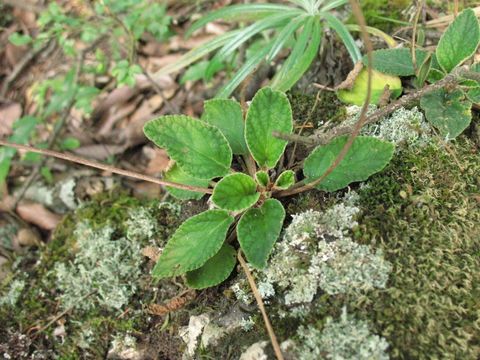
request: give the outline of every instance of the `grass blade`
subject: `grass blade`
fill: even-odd
[[[218,52],[215,57],[221,59],[226,57],[231,54],[243,44],[251,38],[257,34],[267,29],[272,28],[279,25],[284,22],[290,18],[295,16],[295,13],[290,12],[286,14],[280,14],[271,16],[259,21],[252,24],[243,29],[234,37],[225,44]]]
[[[348,4],[348,0],[335,0],[328,3],[323,7],[319,10],[322,12],[324,12],[329,11],[346,4],[347,2]]]
[[[271,42],[267,45],[260,51],[253,56],[238,70],[230,81],[223,87],[219,91],[216,96],[216,98],[228,98],[233,92],[240,84],[261,62],[269,52],[274,42]]]
[[[281,31],[277,36],[274,41],[271,49],[266,59],[267,62],[272,61],[283,47],[288,40],[294,33],[298,28],[305,24],[307,17],[302,15],[303,16],[299,16],[292,21],[285,27]]]
[[[274,4],[241,4],[226,7],[213,11],[196,21],[192,25],[186,33],[186,37],[188,37],[195,31],[201,28],[210,22],[219,19],[226,19],[233,20],[237,19],[246,20],[251,20],[270,15],[274,13],[284,13],[292,10],[292,7],[286,5]]]
[[[362,59],[362,56],[359,49],[356,44],[355,41],[348,30],[343,23],[334,16],[327,12],[320,14],[326,20],[328,24],[338,35],[346,47],[353,62],[355,64]]]
[[[366,29],[370,34],[381,38],[386,42],[389,47],[390,48],[394,48],[398,45],[396,41],[390,36],[384,32],[378,29],[378,28],[367,26]],[[345,24],[345,26],[349,31],[353,31],[360,32],[361,30],[359,25],[355,24]]]
[[[222,46],[238,34],[239,30],[235,30],[221,35],[208,42],[197,47],[189,51],[182,56],[176,62],[169,64],[158,70],[155,74],[155,76],[159,76],[169,74],[184,68],[205,56],[206,55]]]
[[[287,91],[294,85],[309,68],[318,51],[321,39],[321,25],[316,16],[314,16],[309,18],[299,39],[292,52],[276,78],[273,80],[272,87],[281,91]]]

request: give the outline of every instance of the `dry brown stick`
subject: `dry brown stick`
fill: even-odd
[[[237,255],[238,260],[246,276],[261,313],[269,336],[271,341],[274,352],[278,360],[284,360],[284,358],[274,331],[269,319],[261,296],[256,286],[255,281],[241,253],[241,251],[239,248]]]
[[[142,70],[143,73],[152,86],[156,93],[160,96],[168,110],[172,114],[177,114],[180,112],[179,108],[171,103],[166,97],[163,91],[156,81],[148,72],[139,62],[137,62],[137,66],[138,64]]]
[[[27,53],[14,68],[11,73],[7,76],[2,85],[0,92],[0,97],[3,98],[5,97],[9,89],[11,84],[15,81],[28,64],[36,58],[40,54],[55,43],[52,39],[50,42],[48,42],[41,47],[37,49],[32,50]]]
[[[159,179],[154,177],[131,171],[117,168],[112,166],[92,161],[70,154],[62,153],[50,150],[36,148],[29,146],[11,143],[0,139],[0,145],[14,148],[18,150],[23,150],[60,159],[94,168],[106,171],[120,175],[165,186],[169,186],[175,188],[183,190],[199,192],[207,194],[212,194],[212,189],[195,186],[186,185]]]
[[[367,91],[365,101],[362,107],[359,118],[355,125],[353,127],[352,131],[347,140],[347,141],[334,161],[326,171],[318,178],[310,183],[304,184],[303,182],[299,182],[290,189],[277,193],[275,197],[280,197],[289,196],[310,190],[314,188],[326,178],[343,160],[353,144],[354,140],[358,135],[366,120],[366,115],[371,97],[371,90],[373,70],[371,66],[369,65],[367,67],[368,76],[367,81]],[[367,56],[369,64],[373,63],[372,59],[373,47],[370,37],[366,28],[367,25],[359,4],[357,0],[349,0],[353,12],[360,26],[363,40],[367,50]]]
[[[47,329],[54,323],[61,318],[74,309],[74,306],[70,306],[70,307],[66,309],[57,315],[50,321],[36,332],[33,337],[35,338],[41,333]],[[79,302],[84,300],[91,296],[92,295],[98,291],[94,290],[83,296],[78,299]]]
[[[418,100],[427,93],[444,88],[456,85],[464,78],[480,81],[480,74],[469,71],[466,65],[447,75],[441,80],[433,84],[428,85],[421,89],[404,96],[384,107],[377,110],[367,117],[364,125],[375,123],[393,112]],[[299,142],[311,147],[318,145],[323,145],[329,143],[333,138],[352,133],[352,125],[342,125],[334,128],[330,131],[318,134],[314,134],[308,137],[300,136],[293,134],[287,134],[275,132],[273,136],[286,140]]]

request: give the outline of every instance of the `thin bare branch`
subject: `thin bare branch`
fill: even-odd
[[[261,296],[256,286],[255,281],[241,253],[241,250],[239,249],[237,254],[237,258],[246,276],[261,313],[269,336],[277,359],[280,360],[285,360],[282,353],[274,331],[269,319]]]
[[[0,141],[0,145],[14,148],[18,150],[23,150],[60,159],[98,169],[124,176],[153,183],[164,186],[168,186],[179,189],[184,190],[199,192],[207,194],[212,194],[212,189],[200,187],[181,184],[160,179],[135,172],[121,169],[108,165],[88,160],[74,155],[62,153],[50,150],[40,149],[29,146],[16,144],[1,140]]]

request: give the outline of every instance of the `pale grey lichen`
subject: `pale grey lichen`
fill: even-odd
[[[344,196],[342,201],[323,212],[310,210],[294,216],[291,225],[285,230],[282,240],[276,244],[268,267],[260,273],[259,289],[267,289],[271,286],[280,288],[286,305],[298,304],[311,302],[320,288],[330,294],[346,293],[385,287],[392,266],[384,260],[381,252],[373,253],[368,246],[356,244],[348,236],[348,231],[357,225],[355,218],[361,210],[355,205],[358,200],[358,194],[351,192]],[[274,294],[274,291],[268,291],[267,295]]]
[[[139,241],[152,238],[154,235],[157,222],[150,211],[144,207],[135,207],[130,210],[128,219],[126,222],[126,237],[130,240]]]
[[[409,146],[422,146],[428,144],[431,140],[433,135],[431,126],[426,121],[423,114],[415,106],[411,109],[400,108],[389,116],[378,123],[369,125],[364,128],[363,133],[373,136],[395,143],[396,145],[405,144]]]
[[[135,360],[139,360],[144,358],[142,352],[137,349],[137,341],[135,337],[128,333],[124,334],[116,334],[113,338],[107,355],[107,359]]]
[[[301,326],[298,331],[299,340],[300,345],[297,345],[297,355],[299,359],[306,360],[328,359],[335,360],[388,360],[389,356],[387,352],[388,344],[384,338],[374,334],[371,332],[367,322],[357,319],[347,314],[345,307],[342,314],[339,319],[335,321],[331,318],[327,318],[326,323],[321,331],[312,326],[305,327]]]
[[[242,320],[240,322],[241,328],[245,331],[247,332],[253,329],[255,323],[254,319],[250,316],[247,318],[242,318]]]
[[[0,306],[9,306],[14,307],[19,299],[24,289],[26,284],[24,280],[20,280],[16,279],[9,284],[9,290],[4,296],[0,297]]]
[[[80,310],[89,310],[96,306],[103,306],[109,309],[118,309],[127,304],[137,287],[136,283],[141,273],[140,268],[142,260],[140,243],[124,238],[114,238],[114,228],[109,226],[94,230],[86,221],[77,225],[74,233],[78,250],[72,262],[57,264],[54,270],[56,275],[58,288],[61,292],[60,299],[63,308],[74,308]]]
[[[268,342],[266,341],[260,341],[253,344],[247,348],[245,352],[242,353],[239,359],[240,360],[268,360],[268,357],[264,350],[268,344]]]

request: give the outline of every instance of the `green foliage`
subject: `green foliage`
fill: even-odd
[[[276,138],[273,136],[272,132],[276,131],[280,132],[291,133],[293,128],[293,124],[291,108],[288,99],[284,94],[274,91],[269,88],[264,88],[258,92],[253,99],[246,116],[245,132],[245,136],[248,147],[253,157],[262,168],[272,168],[276,166],[286,147],[287,141]]]
[[[224,241],[227,232],[234,219],[227,211],[221,210],[208,210],[185,221],[177,230],[171,238],[162,252],[160,257],[151,274],[157,278],[161,278],[180,275],[192,270],[198,269],[220,250]]]
[[[261,207],[249,209],[241,217],[237,227],[237,236],[242,249],[248,261],[256,268],[263,268],[267,265],[267,260],[274,245],[277,239],[280,234],[285,216],[285,211],[281,203],[275,199],[267,199]]]
[[[17,32],[13,32],[8,38],[8,39],[13,45],[18,46],[23,46],[29,44],[32,40],[32,38],[28,35],[21,34]]]
[[[396,98],[400,96],[402,92],[402,86],[400,78],[396,76],[389,75],[373,70],[372,73],[371,100],[371,104],[378,104],[385,91],[385,87],[388,86],[392,98]],[[350,89],[341,89],[336,92],[339,99],[346,103],[348,103],[361,106],[365,102],[368,85],[368,73],[367,69],[362,69],[354,81],[353,87]]]
[[[233,100],[219,99],[212,99],[214,100],[209,100],[204,103],[204,112],[202,116],[202,120],[219,129],[227,139],[234,154],[248,154],[248,149],[245,142],[244,131],[244,126],[242,110],[240,104]]]
[[[448,139],[453,139],[459,135],[469,126],[472,116],[471,112],[472,102],[467,99],[464,91],[458,89],[451,92],[442,89],[438,89],[424,95],[421,99],[420,105],[425,112],[425,115],[431,124],[437,128],[442,136]]]
[[[12,135],[7,140],[14,143],[23,144],[27,144],[31,136],[35,130],[36,126],[39,122],[37,118],[32,116],[24,116],[16,121],[13,125],[13,131]],[[12,148],[2,147],[0,150],[0,184],[4,182],[9,172],[12,160],[16,153],[16,150]]]
[[[450,72],[456,67],[461,64],[475,53],[480,42],[480,29],[478,20],[473,10],[471,9],[466,9],[459,14],[443,34],[438,44],[436,51],[436,56],[439,64],[446,73]]]
[[[372,55],[373,61],[372,67],[376,70],[386,74],[401,76],[408,76],[415,75],[415,70],[412,58],[411,50],[406,48],[397,48],[395,49],[383,49],[374,51]],[[423,63],[426,58],[428,53],[425,51],[416,49],[416,60],[417,64]],[[365,65],[368,65],[368,59],[365,55],[362,60]]]
[[[212,257],[201,267],[193,271],[188,272],[186,276],[187,284],[190,287],[196,289],[201,289],[214,286],[219,284],[226,280],[236,265],[236,251],[232,246],[224,244],[217,254]]]
[[[115,65],[112,69],[111,73],[116,79],[118,85],[127,85],[131,87],[135,86],[135,76],[142,73],[140,66],[136,64],[131,64],[126,60],[122,60],[115,64]]]
[[[229,21],[246,21],[252,24],[237,30],[233,30],[219,36],[206,44],[192,50],[187,53],[178,61],[160,69],[160,74],[168,74],[184,68],[201,59],[205,56],[216,51],[206,70],[206,74],[211,74],[213,68],[233,54],[243,45],[252,45],[256,38],[268,34],[266,42],[254,55],[245,59],[238,59],[244,63],[229,81],[218,93],[217,97],[227,98],[250,73],[263,61],[269,62],[275,59],[282,49],[291,48],[291,52],[280,70],[276,75],[271,85],[275,89],[285,91],[291,88],[301,77],[309,67],[317,54],[322,39],[322,26],[326,25],[335,31],[346,46],[352,60],[355,64],[361,58],[359,50],[345,25],[329,12],[345,4],[344,0],[334,1],[324,4],[320,1],[312,0],[299,1],[289,0],[287,5],[274,3],[232,5],[213,11],[196,21],[187,32],[187,37],[210,22],[221,19]]]
[[[168,116],[164,116],[158,119],[150,121],[145,125],[144,130],[145,135],[158,146],[166,149],[170,157],[175,160],[184,172],[192,176],[203,179],[209,179],[226,175],[229,170],[232,159],[232,151],[225,137],[218,128],[196,120],[190,117],[182,115],[172,115]]]
[[[362,136],[358,136],[354,141],[343,161],[323,180],[317,186],[318,189],[328,191],[335,191],[340,189],[355,181],[363,181],[373,174],[383,169],[389,162],[393,156],[394,148],[393,144],[372,137]],[[342,136],[335,139],[327,145],[317,147],[309,156],[305,161],[304,167],[305,177],[311,182],[320,177],[332,164],[347,141],[349,136]]]
[[[416,50],[416,67],[414,67],[411,51],[407,49],[388,49],[378,50],[373,53],[373,69],[394,75],[405,76],[415,75],[414,84],[417,88],[423,87],[425,81],[434,82],[438,81],[454,71],[475,53],[480,43],[480,26],[473,9],[465,9],[456,17],[443,34],[434,53],[429,53],[423,50]],[[445,138],[452,139],[461,134],[469,125],[471,121],[471,110],[472,102],[478,101],[477,94],[478,83],[473,81],[469,84],[465,83],[467,89],[458,88],[453,90],[440,89],[423,95],[420,103],[428,121],[440,131]],[[475,71],[477,65],[472,65],[470,70]],[[362,62],[367,63],[366,56]]]
[[[274,131],[291,133],[293,128],[292,111],[285,93],[267,88],[260,90],[252,100],[244,121],[241,106],[233,100],[216,99],[206,102],[202,121],[180,115],[166,115],[145,124],[144,131],[149,139],[166,149],[168,155],[177,162],[165,175],[165,179],[184,184],[204,187],[204,193],[212,193],[211,203],[221,210],[209,210],[185,221],[170,239],[153,270],[153,276],[160,278],[186,274],[187,284],[195,288],[202,288],[216,285],[226,279],[234,268],[234,249],[226,247],[225,240],[227,233],[236,234],[241,249],[252,266],[259,268],[265,267],[271,251],[280,233],[285,216],[285,211],[280,201],[275,199],[282,191],[295,186],[296,172],[287,168],[275,178],[278,170],[274,169],[285,150],[287,142],[273,136]],[[391,157],[394,146],[374,138],[360,137],[346,159],[320,187],[332,190],[340,189],[353,181],[362,180],[383,168]],[[172,195],[185,199],[199,199],[204,194],[197,189],[193,191],[170,188]],[[333,160],[345,142],[341,137],[327,147]],[[316,169],[315,176],[326,170],[326,166]],[[230,173],[230,165],[234,169],[241,167],[243,171]],[[238,149],[232,162],[232,147]],[[369,165],[365,158],[376,160]],[[307,181],[313,181],[315,177],[307,177]],[[234,229],[229,230],[235,219]],[[315,159],[310,161],[316,168]]]
[[[192,176],[186,173],[175,163],[164,175],[164,179],[170,181],[188,185],[208,187],[209,183],[209,179],[200,179]],[[202,193],[191,191],[178,189],[171,187],[166,187],[170,194],[177,198],[182,200],[186,200],[193,199],[198,200],[203,197]]]
[[[274,188],[285,190],[289,188],[294,185],[295,181],[295,173],[291,170],[287,170],[283,172],[282,172],[276,180],[274,186]]]
[[[248,209],[258,201],[260,195],[257,191],[257,185],[254,180],[254,179],[247,175],[242,173],[236,173],[225,176],[222,180],[216,184],[212,197],[212,200],[214,204],[223,209],[231,211],[240,211]]]
[[[257,184],[265,188],[267,187],[270,181],[270,179],[268,173],[268,172],[262,170],[257,172],[256,171],[255,178]]]

